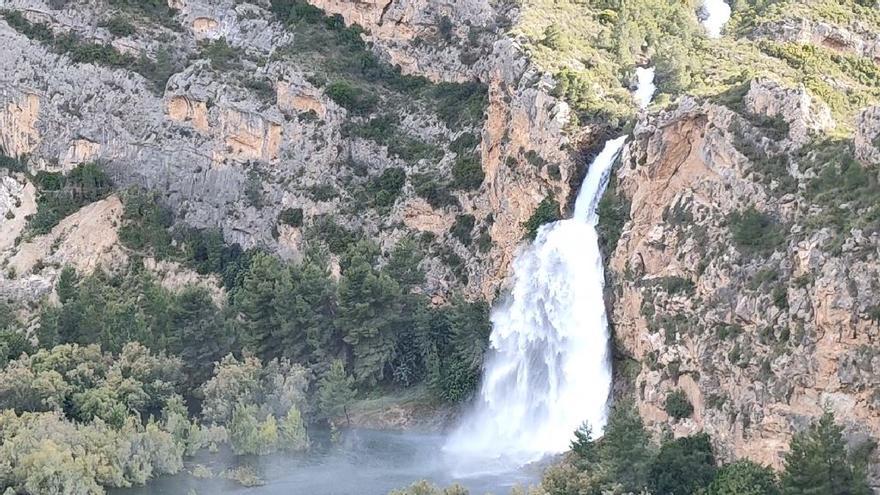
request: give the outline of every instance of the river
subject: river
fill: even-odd
[[[215,475],[242,464],[253,465],[266,484],[252,488],[247,488],[217,476],[206,479],[197,478],[187,473],[152,480],[145,486],[110,491],[110,495],[142,495],[229,494],[246,493],[250,495],[383,495],[394,489],[407,487],[416,481],[424,479],[443,487],[458,482],[475,495],[490,493],[498,495],[507,494],[514,485],[537,484],[542,467],[534,466],[511,471],[486,472],[463,478],[454,475],[441,450],[446,437],[439,434],[361,430],[345,431],[338,443],[318,442],[308,454],[257,458],[237,458],[230,453],[201,453],[187,463],[187,471],[199,464],[208,467]]]

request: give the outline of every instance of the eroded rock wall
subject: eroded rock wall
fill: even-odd
[[[278,212],[291,207],[302,208],[307,219],[334,214],[344,227],[361,229],[387,249],[403,236],[431,232],[462,261],[464,276],[455,276],[441,259],[429,255],[424,264],[430,278],[425,290],[442,295],[461,290],[473,297],[493,298],[508,276],[509,265],[523,238],[523,224],[547,195],[564,205],[569,202],[571,178],[576,172],[565,128],[569,121],[568,105],[548,95],[554,83],[534,69],[515,42],[502,35],[514,12],[507,6],[477,0],[376,2],[314,1],[314,5],[360,27],[380,57],[407,73],[439,82],[478,82],[488,87],[488,104],[482,128],[451,130],[429,113],[415,107],[399,124],[404,131],[428,143],[449,142],[469,131],[481,137],[478,153],[486,180],[477,192],[454,192],[461,209],[432,208],[407,185],[391,211],[358,211],[356,215],[339,214],[357,200],[346,190],[354,180],[346,164],[365,164],[369,178],[390,167],[403,167],[408,174],[433,173],[448,174],[457,155],[448,152],[438,161],[404,162],[375,142],[350,135],[347,124],[363,121],[335,103],[314,81],[314,67],[287,63],[275,52],[296,48],[297,41],[269,10],[269,2],[199,1],[174,2],[176,29],[149,23],[133,35],[116,37],[101,26],[109,11],[97,0],[62,6],[40,0],[18,0],[0,5],[20,12],[32,22],[46,23],[54,33],[74,33],[85,40],[110,44],[122,53],[158,59],[169,46],[186,60],[162,87],[138,73],[95,64],[77,63],[0,21],[0,43],[9,48],[0,59],[0,147],[11,156],[27,156],[29,169],[68,172],[81,162],[101,162],[119,188],[135,185],[160,191],[182,222],[198,228],[220,228],[229,243],[266,247],[293,259],[304,249],[306,229],[277,224]],[[474,215],[477,227],[490,233],[491,247],[486,251],[460,245],[448,232],[458,215]],[[218,67],[198,55],[205,43],[221,40],[245,61],[240,66]],[[266,80],[272,95],[243,83],[250,79]],[[338,197],[316,200],[314,190],[330,186]]]
[[[805,196],[804,187],[815,172],[798,153],[807,127],[813,135],[829,125],[822,112],[804,111],[802,95],[763,82],[752,85],[751,112],[740,115],[723,106],[687,99],[672,109],[640,121],[618,171],[619,191],[631,201],[630,215],[609,265],[616,347],[636,362],[627,365],[637,406],[650,429],[679,436],[705,431],[711,435],[722,460],[745,457],[780,468],[792,433],[801,430],[827,406],[844,425],[851,444],[880,436],[880,396],[877,392],[880,329],[875,310],[880,289],[880,233],[856,229],[838,234],[829,226],[816,225],[816,207]],[[802,187],[783,189],[778,179],[767,179],[767,164],[755,158],[765,152],[790,156],[789,171]],[[664,407],[669,392],[681,389],[695,408],[691,417],[676,420]],[[787,115],[790,134],[768,139],[762,123],[776,114]],[[769,229],[735,230],[744,211],[773,223]],[[772,237],[777,240],[768,248],[748,248]],[[779,105],[753,104],[768,97]],[[756,97],[765,89],[776,95]]]

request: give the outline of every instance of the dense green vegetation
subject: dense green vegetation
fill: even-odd
[[[454,130],[472,127],[480,123],[488,100],[486,86],[476,83],[430,83],[426,78],[402,75],[398,69],[380,61],[361,38],[362,29],[357,26],[346,27],[341,17],[337,15],[331,16],[301,0],[271,0],[271,9],[277,18],[296,34],[295,41],[290,47],[279,50],[278,56],[287,57],[316,70],[312,81],[323,86],[328,95],[337,103],[357,115],[369,114],[376,109],[379,102],[383,101],[383,109],[399,110],[410,104],[416,104],[433,113],[448,127]],[[413,139],[401,133],[397,133],[398,138]]]
[[[874,447],[873,441],[848,450],[842,436],[842,428],[828,411],[808,428],[793,437],[784,470],[778,478],[772,470],[747,460],[741,460],[718,467],[708,435],[704,434],[663,440],[658,446],[652,441],[632,403],[622,402],[613,406],[602,439],[594,440],[589,426],[585,425],[576,431],[571,451],[564,460],[547,469],[541,486],[548,495],[624,493],[647,493],[677,495],[746,495],[867,494],[866,459]]]
[[[877,444],[872,440],[849,451],[842,435],[843,427],[835,423],[833,415],[827,411],[819,419],[792,439],[789,452],[785,456],[785,470],[782,474],[780,484],[782,494],[789,495],[812,493],[866,495],[871,492],[866,479],[867,459]]]
[[[752,206],[743,211],[733,213],[729,219],[731,232],[736,245],[748,254],[768,254],[781,247],[785,239],[782,225],[765,213],[758,211]]]
[[[129,342],[117,353],[102,353],[97,345],[66,344],[23,355],[10,362],[0,374],[0,400],[6,409],[0,413],[0,486],[13,489],[17,493],[103,493],[102,487],[124,487],[144,483],[152,477],[180,472],[184,458],[202,448],[228,442],[234,452],[242,454],[265,454],[281,450],[304,450],[309,444],[300,410],[306,409],[307,370],[286,360],[263,363],[252,356],[239,361],[230,354],[215,364],[212,378],[199,388],[203,400],[199,414],[194,417],[187,409],[180,394],[186,389],[186,368],[182,359],[151,351],[141,344]]]
[[[865,57],[837,52],[828,47],[797,43],[776,43],[754,35],[755,28],[788,19],[798,22],[804,18],[853,29],[853,19],[863,19],[873,27],[880,26],[876,9],[854,0],[819,0],[806,2],[797,0],[738,0],[732,3],[734,14],[723,39],[707,39],[694,14],[695,2],[671,2],[663,0],[524,0],[522,14],[513,29],[514,34],[521,35],[532,58],[545,70],[555,75],[558,82],[556,93],[571,103],[581,122],[622,128],[634,114],[634,104],[627,90],[636,64],[649,60],[655,67],[660,93],[655,100],[657,105],[666,105],[682,93],[721,99],[724,94],[757,76],[770,76],[791,86],[802,84],[829,105],[842,129],[850,128],[854,111],[880,99],[880,80],[875,63]]]
[[[285,264],[276,257],[257,251],[243,252],[235,246],[227,246],[218,232],[171,228],[173,217],[149,193],[132,189],[125,193],[123,223],[120,227],[120,241],[133,252],[176,261],[205,274],[218,274],[229,296],[229,305],[218,306],[205,288],[191,287],[174,293],[163,288],[136,260],[126,269],[109,274],[100,270],[82,277],[66,267],[58,280],[59,305],[45,305],[40,317],[39,338],[42,347],[65,343],[100,344],[104,350],[117,351],[131,340],[184,358],[188,389],[183,392],[189,401],[197,397],[193,390],[210,375],[212,364],[228,353],[246,350],[265,360],[287,358],[323,373],[332,361],[342,358],[363,388],[385,383],[407,386],[428,380],[440,396],[455,400],[466,397],[474,388],[489,330],[487,306],[457,299],[452,306],[434,308],[425,297],[412,291],[425,280],[418,265],[422,258],[419,245],[405,238],[388,255],[380,269],[380,250],[371,242],[356,237],[335,247],[341,256],[342,278],[337,281],[330,275],[327,255],[319,248],[309,251],[301,264]],[[461,237],[473,229],[473,219],[462,216]]]
[[[0,401],[7,410],[0,420],[3,449],[13,449],[8,476],[0,460],[0,482],[18,489],[50,492],[60,486],[126,486],[145,482],[150,477],[180,471],[183,457],[202,447],[226,443],[235,454],[254,455],[308,448],[307,425],[338,421],[358,394],[425,383],[439,400],[461,401],[475,389],[489,333],[488,306],[457,298],[448,306],[436,307],[413,289],[424,282],[418,243],[405,238],[380,262],[381,251],[371,242],[358,238],[341,248],[341,279],[331,276],[326,252],[316,247],[299,264],[288,264],[269,254],[227,246],[217,232],[172,228],[173,218],[149,193],[133,189],[124,193],[125,207],[119,238],[133,256],[128,268],[80,275],[67,266],[57,278],[57,302],[44,302],[37,320],[37,350],[23,336],[23,324],[6,304],[0,307],[0,356],[6,365],[0,376]],[[146,255],[176,261],[206,274],[218,274],[227,295],[226,302],[204,286],[191,286],[175,291],[164,288],[139,260]],[[143,451],[114,451],[122,460],[100,453],[121,441]],[[97,455],[108,465],[99,469],[83,468],[83,461]],[[129,467],[129,456],[139,460],[138,468]]]
[[[668,394],[665,403],[665,411],[672,417],[678,419],[686,418],[691,416],[693,412],[693,407],[686,395],[681,389],[672,391]]]

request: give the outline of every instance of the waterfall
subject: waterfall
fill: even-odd
[[[608,142],[592,164],[577,198],[573,217],[542,227],[534,243],[514,261],[514,287],[509,298],[492,313],[493,329],[478,402],[472,414],[449,440],[446,448],[464,459],[476,458],[497,460],[500,465],[521,465],[567,449],[574,430],[586,420],[597,432],[603,429],[606,418],[606,402],[610,391],[611,373],[608,345],[609,337],[603,298],[604,270],[595,227],[598,220],[596,209],[613,164],[624,143],[625,136]]]
[[[545,225],[539,231],[534,243],[518,255],[513,264],[514,276],[512,291],[492,312],[493,327],[479,394],[473,409],[450,436],[444,449],[460,476],[519,466],[568,449],[575,430],[586,421],[601,436],[607,417],[606,405],[611,385],[611,365],[609,351],[609,334],[604,302],[604,267],[596,230],[598,221],[597,208],[612,169],[627,137],[622,136],[605,143],[604,148],[591,164],[577,197],[572,218]],[[654,92],[653,69],[639,69],[638,76],[639,86],[633,96],[641,107],[646,106]]]
[[[654,67],[636,67],[637,87],[633,95],[636,102],[641,109],[645,109],[650,103],[657,88],[654,83],[655,69]]]
[[[723,27],[729,20],[731,16],[731,7],[723,0],[704,0],[700,12],[701,22],[708,34],[712,38],[720,38]]]

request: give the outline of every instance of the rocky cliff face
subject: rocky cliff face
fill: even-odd
[[[722,458],[748,457],[779,468],[790,437],[828,407],[845,426],[854,445],[880,433],[880,399],[875,386],[880,355],[877,351],[880,236],[873,207],[857,199],[877,192],[877,170],[870,161],[859,163],[854,156],[867,156],[864,137],[830,143],[818,137],[833,125],[826,108],[812,100],[802,88],[786,89],[766,79],[752,83],[740,106],[728,107],[686,99],[675,107],[640,121],[618,171],[617,194],[630,200],[630,214],[610,263],[615,339],[619,350],[638,362],[619,363],[621,373],[629,376],[640,412],[651,428],[681,436],[703,431],[710,433]],[[678,419],[668,414],[665,405],[668,394],[681,389],[693,406],[692,416]],[[825,167],[835,169],[827,178],[819,176]],[[860,118],[871,121],[870,110]],[[860,122],[861,134],[870,133]]]
[[[480,151],[482,167],[486,174],[483,193],[476,207],[485,215],[492,215],[495,221],[491,231],[494,248],[490,254],[490,277],[481,286],[483,295],[491,299],[507,273],[515,251],[522,238],[522,224],[549,193],[561,204],[568,204],[572,189],[568,186],[579,172],[574,162],[572,144],[565,131],[570,119],[568,104],[550,95],[555,82],[537,70],[514,40],[499,35],[517,14],[511,5],[484,1],[458,0],[437,2],[422,0],[378,2],[359,2],[314,0],[310,2],[328,12],[341,15],[346,22],[363,26],[383,57],[407,73],[422,75],[436,81],[479,80],[488,86],[488,104]]]
[[[294,260],[312,243],[350,242],[350,232],[362,232],[388,250],[405,235],[420,238],[426,249],[427,290],[439,304],[452,291],[492,299],[503,284],[524,232],[522,225],[548,195],[566,205],[579,175],[568,105],[551,95],[555,82],[535,68],[516,41],[503,34],[518,12],[508,4],[483,0],[310,0],[323,14],[286,26],[267,0],[170,0],[173,11],[162,19],[111,0],[0,0],[0,9],[23,17],[0,20],[0,152],[22,158],[28,171],[69,172],[82,162],[99,162],[120,189],[133,185],[157,191],[182,225],[221,229],[226,242],[266,248]],[[844,424],[853,443],[880,436],[879,352],[880,220],[877,168],[880,158],[880,109],[865,108],[854,122],[835,122],[829,109],[804,88],[765,78],[753,81],[726,105],[685,97],[670,108],[641,115],[619,166],[614,194],[629,213],[615,249],[609,256],[609,288],[616,346],[627,359],[618,363],[649,427],[679,435],[708,431],[722,458],[749,457],[778,467],[791,435],[828,406]],[[28,233],[26,218],[37,211],[38,191],[25,173],[0,171],[0,296],[32,301],[51,293],[54,277],[65,263],[83,270],[126,262],[128,254],[117,240],[124,207],[116,194],[84,207],[41,236]],[[811,19],[785,17],[755,28],[751,38],[812,44],[877,61],[878,38],[860,23],[844,27]],[[146,260],[167,287],[203,282],[222,298],[218,282],[171,264]],[[682,389],[695,410],[689,418],[670,417],[664,404],[670,391]],[[452,188],[456,167],[470,159],[479,166],[478,184]],[[387,172],[406,175],[389,203],[376,200]],[[94,62],[74,42],[103,47],[105,60]],[[302,209],[301,226],[278,221],[287,209]],[[370,51],[345,39],[356,24]],[[476,118],[459,118],[471,97],[477,104]],[[835,137],[839,128],[855,129],[854,138]],[[432,82],[405,78],[389,67]],[[50,34],[26,27],[43,24]]]
[[[22,15],[30,25],[44,25],[55,35],[54,43],[0,20],[0,41],[8,48],[0,60],[0,148],[7,155],[25,157],[29,171],[68,172],[79,163],[100,162],[120,189],[133,185],[160,191],[181,222],[199,228],[222,228],[226,242],[265,247],[295,259],[329,218],[344,229],[362,231],[388,248],[405,235],[431,234],[435,240],[424,263],[430,278],[426,290],[442,296],[460,288],[472,296],[493,298],[523,237],[522,225],[543,198],[553,193],[564,205],[575,170],[563,128],[568,122],[568,107],[547,94],[549,81],[535,71],[513,43],[499,34],[508,14],[485,2],[418,3],[314,2],[316,6],[362,28],[378,56],[409,74],[447,83],[480,83],[488,87],[484,118],[454,126],[439,118],[431,100],[406,101],[380,87],[378,107],[363,114],[342,106],[328,95],[327,72],[318,61],[296,58],[310,38],[293,34],[271,11],[269,2],[171,2],[172,16],[159,21],[140,11],[132,13],[98,1],[4,1],[0,7]],[[472,151],[451,144],[472,135],[479,137],[476,152],[486,178],[474,191],[455,189],[450,206],[428,204],[411,178],[425,174],[446,182],[456,161]],[[378,209],[365,204],[363,193],[388,169],[402,169],[409,178],[395,202]],[[56,40],[68,35],[132,57],[129,66],[84,62]],[[20,220],[3,226],[11,240],[24,234],[24,217],[34,212],[32,201],[14,200],[2,213]],[[466,237],[482,237],[479,249],[451,236],[449,230],[461,216],[474,218]],[[5,177],[4,196],[28,198],[16,191],[32,189],[22,175]],[[302,208],[305,225],[292,227],[278,222],[279,213],[286,208]],[[407,157],[382,140],[411,142],[429,152]],[[377,135],[366,135],[376,118],[392,114],[396,124]],[[45,292],[56,270],[48,264],[38,290],[32,291],[34,298]],[[125,33],[107,27],[124,15],[134,27]],[[165,60],[171,77],[157,85],[155,71]],[[4,288],[23,284],[6,269]],[[2,258],[13,260],[21,248],[9,244]]]

